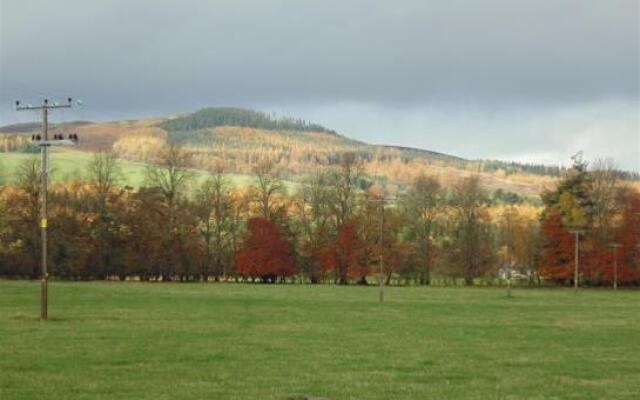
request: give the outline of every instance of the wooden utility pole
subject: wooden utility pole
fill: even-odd
[[[575,249],[574,262],[575,260],[574,269],[574,290],[577,291],[579,284],[579,236],[584,232],[581,230],[575,230],[571,231],[575,236]]]
[[[617,243],[612,243],[608,246],[613,249],[614,259],[614,268],[613,285],[613,289],[617,291],[618,282],[617,278],[618,272],[618,248],[622,246],[621,244]]]
[[[41,241],[41,294],[40,298],[41,312],[41,320],[48,320],[48,279],[49,277],[47,267],[47,238],[48,217],[47,201],[49,161],[48,158],[48,148],[53,145],[72,145],[76,143],[77,139],[77,135],[70,135],[68,140],[63,139],[62,136],[55,135],[54,140],[49,140],[48,135],[48,114],[50,109],[67,108],[71,108],[72,104],[72,98],[68,98],[66,104],[60,104],[56,102],[50,104],[48,100],[44,99],[42,106],[22,105],[16,100],[16,111],[31,110],[40,110],[42,114],[42,136],[36,134],[31,138],[41,147],[41,164],[42,168],[41,175],[41,212],[40,219]]]

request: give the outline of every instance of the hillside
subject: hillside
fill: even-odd
[[[123,162],[144,163],[153,162],[157,150],[169,143],[178,144],[191,153],[194,169],[206,170],[223,163],[226,172],[240,176],[248,175],[261,157],[276,159],[284,179],[296,181],[320,168],[330,167],[336,164],[342,152],[355,152],[362,161],[362,168],[370,179],[393,190],[400,189],[420,173],[436,175],[446,186],[460,177],[478,173],[489,191],[513,192],[526,197],[537,197],[544,188],[552,186],[560,172],[557,168],[490,161],[474,161],[426,150],[392,146],[377,146],[350,139],[318,124],[291,118],[278,118],[268,114],[236,108],[211,108],[172,118],[159,118],[95,123],[73,122],[51,126],[51,133],[77,133],[81,140],[76,152],[66,152],[69,157],[81,157],[83,153],[106,150],[113,150]],[[0,152],[32,152],[38,150],[29,144],[29,136],[40,128],[38,124],[20,124],[0,128]],[[10,157],[0,153],[0,163]],[[11,174],[9,166],[5,166],[5,172]]]

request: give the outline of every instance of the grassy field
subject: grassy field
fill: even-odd
[[[88,152],[64,149],[55,149],[50,155],[52,166],[52,181],[66,181],[86,178],[94,155]],[[143,163],[120,160],[118,162],[121,174],[119,182],[122,186],[127,185],[136,188],[142,186],[145,182],[147,164]],[[40,157],[39,154],[11,153],[0,153],[0,183],[3,178],[12,184],[16,179],[16,171],[21,162],[29,158]],[[232,186],[248,186],[254,182],[254,178],[249,175],[227,174]],[[204,171],[194,170],[194,183],[202,182],[207,176]],[[289,191],[294,190],[299,186],[294,182],[284,180],[285,188]]]
[[[38,282],[0,281],[0,399],[283,399],[313,396],[330,399],[561,399],[636,399],[640,390],[640,292],[587,290],[575,294],[568,290],[518,290],[511,300],[500,289],[388,288],[386,304],[377,303],[377,288],[287,285],[96,283],[51,283],[50,321],[38,321]]]
[[[57,149],[51,152],[50,157],[52,164],[52,179],[55,181],[64,181],[85,178],[93,156],[91,153],[71,150],[59,150]],[[122,184],[137,187],[144,182],[146,164],[124,161],[119,161],[120,168],[122,173]],[[0,165],[3,169],[3,174],[9,182],[15,182],[15,173],[20,163],[29,158],[36,157],[40,157],[39,154],[11,153],[0,153]]]

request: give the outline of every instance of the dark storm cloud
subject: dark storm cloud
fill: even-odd
[[[56,1],[0,0],[0,95],[5,112],[9,99],[72,94],[86,99],[93,116],[107,118],[175,113],[209,105],[240,105],[266,108],[293,105],[329,121],[338,119],[316,113],[318,107],[342,103],[366,105],[392,114],[405,109],[438,108],[460,111],[471,108],[490,120],[497,111],[513,106],[536,113],[556,107],[566,107],[606,101],[638,103],[640,87],[640,6],[636,0],[592,1],[418,1],[160,1],[156,0],[116,1]]]

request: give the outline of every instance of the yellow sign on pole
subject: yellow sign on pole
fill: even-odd
[[[40,227],[43,229],[46,229],[47,227],[47,220],[46,218],[42,218],[40,223]]]

